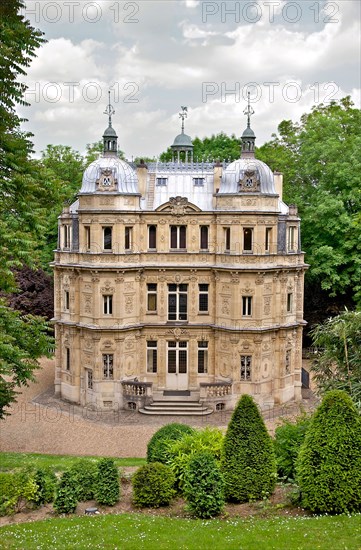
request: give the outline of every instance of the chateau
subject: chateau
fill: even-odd
[[[181,111],[182,129],[171,147],[173,154],[172,162],[139,163],[138,167],[117,157],[117,135],[112,126],[113,107],[108,106],[109,124],[103,135],[104,149],[102,156],[87,167],[76,202],[64,210],[59,218],[59,240],[54,262],[55,282],[56,371],[55,380],[56,394],[71,402],[107,410],[133,409],[156,414],[178,407],[204,414],[217,410],[232,409],[243,392],[252,395],[262,408],[301,399],[301,356],[304,272],[307,268],[300,245],[300,220],[295,206],[287,206],[282,200],[282,176],[254,157],[255,135],[250,125],[251,107],[246,108],[248,124],[241,138],[240,158],[233,162],[194,162],[191,138],[183,132],[186,107]]]

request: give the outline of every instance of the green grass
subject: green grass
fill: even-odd
[[[110,515],[98,517],[62,518],[0,528],[0,548],[21,550],[44,549],[117,549],[126,550],[135,549],[204,550],[208,549],[217,550],[231,549],[244,550],[317,550],[358,550],[361,545],[361,515],[284,518],[264,520],[254,519],[202,520],[178,519],[136,514]]]
[[[101,457],[80,457],[68,455],[52,455],[32,453],[20,453],[0,452],[0,471],[4,472],[14,470],[26,466],[30,466],[36,468],[49,468],[55,472],[62,471],[70,467],[81,458],[88,458],[96,460]],[[146,460],[142,458],[115,458],[115,462],[118,467],[135,466],[140,466],[146,463]]]

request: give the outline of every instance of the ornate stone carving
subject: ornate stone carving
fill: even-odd
[[[178,197],[172,197],[168,200],[171,206],[171,214],[177,216],[181,216],[185,215],[187,210],[188,200],[186,197],[176,196]]]

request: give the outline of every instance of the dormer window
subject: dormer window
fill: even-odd
[[[156,182],[157,186],[166,186],[167,184],[167,178],[163,177],[157,177]]]
[[[205,178],[201,177],[195,177],[197,178],[193,178],[193,182],[195,186],[204,186],[204,182]]]

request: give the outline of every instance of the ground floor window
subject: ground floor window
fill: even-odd
[[[245,381],[250,381],[251,379],[252,358],[252,356],[248,355],[241,355],[240,377],[240,380]]]
[[[168,374],[187,374],[187,360],[188,342],[184,341],[173,341],[168,343]]]
[[[202,341],[198,342],[198,373],[201,374],[206,374],[208,371],[208,342],[206,341]]]
[[[147,372],[152,373],[156,373],[157,371],[157,341],[147,341]]]
[[[103,375],[104,379],[113,379],[113,372],[114,358],[113,354],[103,354],[102,359],[103,357]]]

